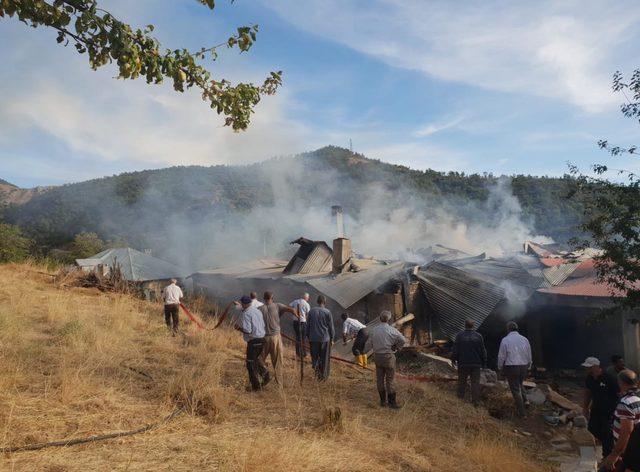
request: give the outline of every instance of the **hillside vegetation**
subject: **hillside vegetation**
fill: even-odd
[[[151,248],[168,256],[166,239],[184,238],[190,228],[205,221],[215,222],[220,229],[233,224],[256,208],[296,203],[296,208],[326,208],[337,203],[344,205],[347,213],[357,218],[371,198],[372,189],[387,191],[400,207],[408,199],[421,201],[428,208],[443,206],[447,212],[462,220],[478,219],[477,204],[487,201],[492,186],[499,180],[496,176],[458,173],[442,173],[431,170],[419,171],[370,159],[337,147],[328,147],[294,157],[280,158],[248,166],[178,167],[129,173],[53,188],[44,193],[34,195],[27,203],[9,206],[4,212],[6,222],[18,225],[33,239],[44,252],[69,243],[77,233],[94,231],[105,241],[121,241],[138,248]],[[581,202],[566,198],[575,182],[571,177],[558,178],[519,176],[510,178],[510,188],[523,209],[522,217],[535,232],[563,242],[575,234],[582,210]],[[194,260],[201,260],[195,247],[202,237],[188,243]],[[257,237],[267,238],[274,232],[268,228]],[[286,234],[294,238],[301,234]]]
[[[401,382],[399,395],[407,404],[399,412],[378,408],[372,375],[335,364],[330,381],[320,385],[308,377],[300,387],[292,361],[288,362],[284,391],[272,386],[260,393],[247,393],[241,335],[227,328],[202,333],[187,325],[183,336],[170,337],[163,324],[159,306],[118,294],[105,294],[93,289],[58,289],[44,268],[29,264],[0,266],[0,369],[0,413],[3,447],[55,440],[64,440],[135,428],[157,422],[179,407],[184,412],[149,432],[128,437],[83,445],[6,454],[0,459],[2,470],[39,470],[53,472],[103,470],[344,471],[452,471],[530,471],[547,469],[535,459],[531,438],[517,438],[506,425],[457,400],[450,392],[429,384],[417,386]],[[343,416],[342,429],[325,428],[322,420],[325,407],[340,407]]]

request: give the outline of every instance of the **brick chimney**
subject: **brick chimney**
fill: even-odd
[[[333,263],[332,272],[335,274],[343,273],[349,270],[351,258],[351,242],[349,238],[340,237],[333,240]]]

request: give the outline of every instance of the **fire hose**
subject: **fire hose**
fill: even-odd
[[[457,379],[452,378],[431,376],[423,375],[417,375],[396,373],[395,375],[399,378],[410,381],[421,382],[447,382],[456,381]],[[330,359],[334,360],[355,366],[363,370],[373,372],[374,370],[368,367],[364,367],[357,363],[340,357],[334,356],[330,356]],[[299,343],[299,341],[291,337],[281,333],[282,337],[292,342]],[[305,342],[304,347],[306,348],[310,348]]]
[[[440,377],[433,375],[417,375],[396,373],[395,375],[399,378],[404,380],[424,383],[429,382],[452,382],[458,380],[454,378],[444,377]],[[180,306],[188,317],[199,329],[206,330],[213,330],[218,328],[225,320],[232,303],[227,306],[216,325],[212,328],[206,328],[186,307],[182,302]],[[355,362],[335,356],[330,356],[330,359],[357,367],[363,370],[373,372],[374,370],[368,367],[364,367]],[[299,345],[300,341],[282,333],[281,334],[282,337]],[[309,345],[305,343],[302,345],[309,350]]]

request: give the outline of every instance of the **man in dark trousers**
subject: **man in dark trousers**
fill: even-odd
[[[321,294],[317,299],[318,306],[311,309],[308,313],[306,327],[306,336],[309,341],[312,364],[317,379],[322,381],[328,378],[330,371],[330,362],[331,348],[335,334],[333,319],[330,311],[325,307],[326,303],[326,298]]]
[[[243,339],[247,342],[246,357],[246,364],[252,391],[261,390],[270,380],[269,372],[262,360],[262,354],[265,343],[264,339],[265,335],[265,323],[263,314],[259,309],[252,305],[252,299],[248,296],[243,296],[240,301],[242,309],[242,315],[235,328],[243,333]]]
[[[613,416],[618,400],[618,395],[619,391],[617,379],[604,371],[598,359],[594,357],[588,357],[581,365],[587,369],[587,376],[585,380],[585,387],[583,401],[583,414],[588,420],[588,429],[602,444],[603,457],[607,456],[611,453],[613,445],[613,437],[611,429]]]
[[[380,313],[380,323],[373,328],[368,340],[366,347],[370,347],[373,351],[373,355],[376,366],[376,383],[380,398],[380,407],[388,406],[394,409],[400,408],[396,400],[395,377],[396,359],[395,352],[404,346],[407,342],[403,335],[395,328],[390,325],[392,315],[390,311],[385,310]]]
[[[465,330],[461,332],[457,335],[455,340],[451,359],[458,370],[458,387],[457,394],[459,398],[464,399],[465,397],[467,382],[467,378],[470,378],[471,384],[471,393],[473,405],[478,407],[480,398],[480,378],[481,368],[485,366],[487,362],[487,353],[482,335],[474,330],[474,321],[467,319],[465,322]]]
[[[511,321],[507,323],[508,334],[502,339],[499,350],[498,359],[498,369],[501,370],[507,381],[513,397],[518,417],[525,417],[525,406],[527,402],[524,386],[523,384],[526,378],[532,363],[532,356],[530,344],[527,338],[519,334],[517,322]]]

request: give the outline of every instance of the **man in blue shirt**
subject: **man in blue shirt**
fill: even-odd
[[[242,308],[242,316],[235,328],[243,333],[243,339],[247,342],[246,357],[246,364],[252,391],[261,390],[270,380],[269,373],[261,357],[264,348],[265,326],[264,318],[262,313],[259,309],[252,305],[252,299],[247,296],[243,296],[240,301]]]
[[[330,371],[330,364],[331,348],[335,334],[333,319],[330,311],[325,307],[326,303],[326,298],[321,294],[317,299],[318,306],[311,309],[307,315],[306,336],[309,340],[313,368],[317,379],[322,381],[328,378]]]

